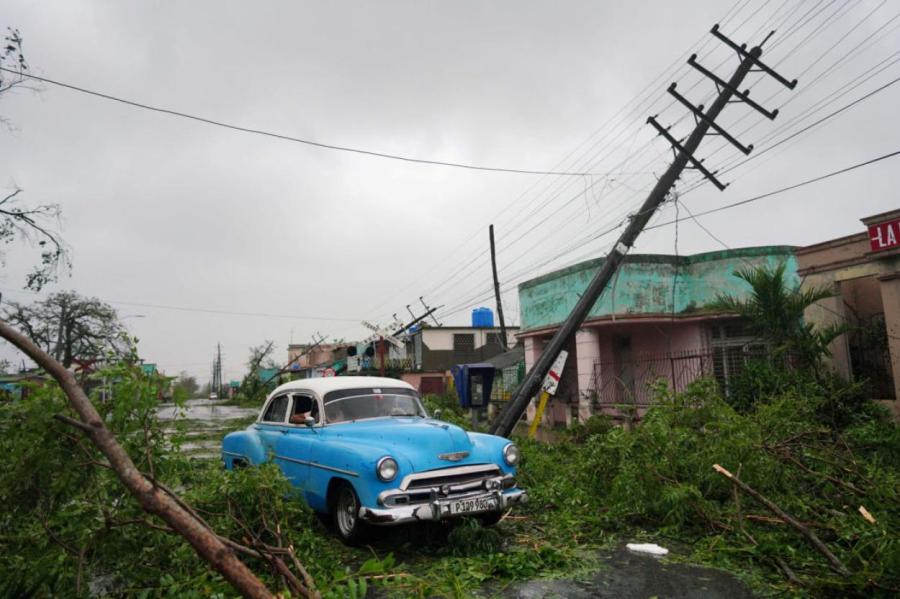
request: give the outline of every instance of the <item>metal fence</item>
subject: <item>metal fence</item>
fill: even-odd
[[[599,407],[649,407],[655,403],[655,386],[663,382],[670,391],[683,392],[689,384],[702,377],[711,377],[715,379],[723,393],[729,393],[731,384],[735,377],[741,373],[749,359],[765,357],[765,349],[759,346],[717,346],[707,350],[638,355],[629,359],[618,359],[594,362],[594,403]]]

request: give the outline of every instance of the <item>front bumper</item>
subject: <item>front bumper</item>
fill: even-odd
[[[477,515],[505,510],[510,506],[517,503],[525,503],[529,500],[527,494],[523,489],[514,488],[503,491],[495,490],[489,493],[497,498],[497,509],[486,512],[478,512],[466,514],[450,514],[450,504],[454,501],[470,497],[486,495],[483,491],[475,493],[460,495],[441,499],[433,498],[426,502],[377,508],[361,507],[358,515],[363,521],[377,525],[395,525],[423,521],[432,521],[471,515]]]

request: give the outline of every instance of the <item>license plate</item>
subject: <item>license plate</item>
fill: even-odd
[[[495,510],[497,507],[497,501],[495,497],[489,495],[481,496],[452,501],[449,505],[451,514],[461,514],[472,513]]]

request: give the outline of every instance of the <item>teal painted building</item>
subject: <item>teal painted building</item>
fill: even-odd
[[[599,411],[619,414],[625,406],[636,405],[640,414],[652,400],[647,385],[665,378],[677,390],[703,374],[726,380],[754,342],[741,322],[730,315],[713,312],[705,308],[719,293],[739,297],[747,296],[750,287],[733,273],[740,268],[786,263],[791,283],[799,284],[793,246],[768,246],[735,249],[684,256],[645,254],[630,255],[606,292],[598,300],[571,344],[558,395],[550,411],[550,423],[569,424]],[[603,258],[582,262],[519,284],[520,328],[519,337],[524,338],[527,368],[537,360],[542,348],[574,306],[603,262]]]

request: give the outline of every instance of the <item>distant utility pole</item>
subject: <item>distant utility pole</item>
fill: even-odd
[[[507,336],[503,312],[500,292],[500,288],[497,271],[495,249],[494,230],[493,223],[489,227],[489,235],[491,259],[496,305],[501,333],[501,346],[504,352],[508,350]]]
[[[222,374],[221,351],[221,346],[219,342],[217,345],[217,350],[213,365],[213,380],[211,384],[211,391],[221,395],[222,391]]]
[[[759,60],[762,53],[761,44],[747,51],[745,44],[739,46],[722,34],[716,24],[710,32],[737,53],[741,63],[727,82],[697,63],[696,53],[688,59],[688,63],[714,82],[719,94],[705,113],[702,105],[696,107],[675,91],[675,82],[668,89],[669,93],[690,110],[694,115],[696,126],[686,141],[676,139],[651,116],[647,121],[673,145],[674,160],[652,190],[638,212],[631,216],[629,224],[561,327],[555,334],[491,428],[492,433],[509,437],[560,351],[568,345],[599,297],[604,291],[626,255],[647,223],[662,203],[688,163],[703,174],[721,190],[726,187],[693,155],[710,128],[748,155],[753,146],[743,146],[714,122],[733,97],[758,111],[770,119],[774,119],[778,111],[769,112],[748,98],[749,91],[741,92],[739,87],[747,74],[752,71],[764,72],[792,90],[796,86],[797,80],[789,81],[779,75]],[[770,38],[774,31],[766,37],[762,44]]]

